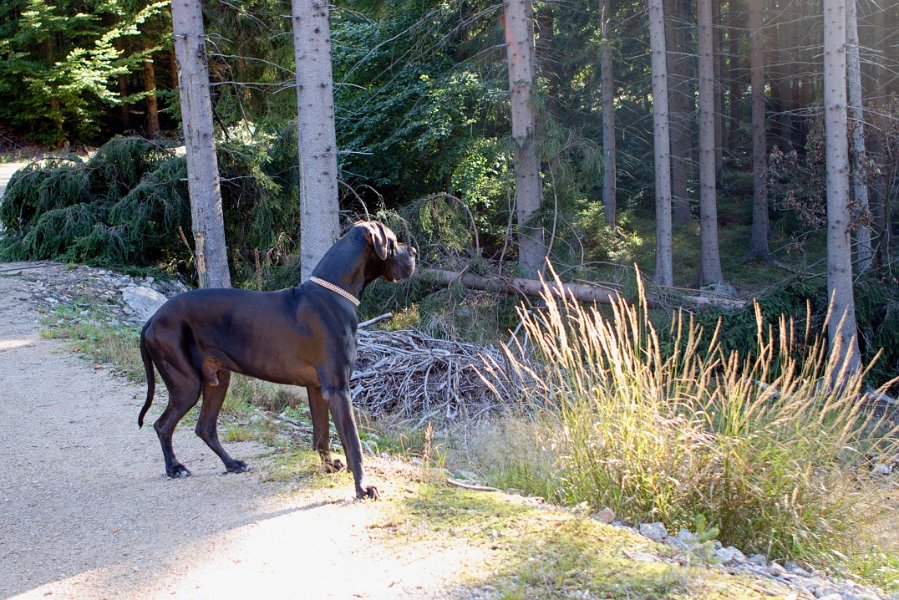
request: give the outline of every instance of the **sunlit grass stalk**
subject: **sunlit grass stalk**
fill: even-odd
[[[637,304],[617,300],[606,313],[552,293],[562,288],[558,279],[544,288],[542,311],[520,311],[528,343],[507,350],[513,372],[530,384],[526,399],[535,408],[530,450],[524,450],[521,436],[496,471],[497,480],[568,503],[587,502],[597,509],[608,506],[623,518],[635,521],[663,521],[670,529],[693,526],[699,516],[720,529],[720,539],[750,552],[764,552],[780,558],[819,559],[852,549],[863,526],[877,511],[861,467],[868,454],[896,454],[892,433],[864,407],[862,387],[864,373],[850,373],[829,354],[825,338],[807,329],[798,335],[792,319],[781,315],[775,326],[767,322],[757,306],[757,352],[745,358],[722,351],[717,329],[707,345],[690,315],[675,313],[665,348],[651,321],[642,283]]]

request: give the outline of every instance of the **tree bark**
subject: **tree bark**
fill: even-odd
[[[831,305],[828,326],[830,350],[837,356],[839,369],[845,364],[852,373],[860,368],[852,275],[852,260],[850,240],[850,228],[847,119],[846,38],[846,19],[845,0],[824,0],[824,115],[826,154],[827,216],[828,225],[827,244],[827,282]]]
[[[603,182],[603,200],[605,221],[608,225],[614,227],[616,223],[617,190],[616,125],[614,101],[615,97],[613,67],[613,60],[610,35],[611,5],[611,0],[601,0],[601,35],[603,43],[601,57],[601,83],[603,130],[602,136],[604,169]]]
[[[650,32],[653,108],[656,217],[657,224],[656,234],[655,282],[661,286],[673,286],[671,177],[668,91],[663,0],[647,0]]]
[[[222,205],[215,144],[202,11],[199,0],[171,0],[175,51],[179,74],[179,91],[184,132],[193,235],[195,242],[195,259],[200,288],[231,287],[222,211]]]
[[[856,252],[859,272],[865,272],[869,267],[873,258],[872,235],[870,226],[867,157],[864,134],[864,120],[857,18],[857,0],[847,0],[847,64],[849,117],[852,121],[851,134],[852,143],[851,164],[853,176],[852,180],[854,201],[852,205],[853,223],[856,233],[857,248]]]
[[[713,60],[714,78],[713,82],[714,106],[713,122],[714,126],[714,147],[715,179],[720,179],[723,169],[723,95],[721,86],[723,69],[722,35],[720,30],[721,18],[721,0],[714,0],[713,5],[712,29],[713,41]]]
[[[663,5],[666,26],[665,37],[669,106],[672,218],[673,226],[680,227],[691,222],[690,203],[688,185],[693,169],[693,138],[694,84],[691,75],[691,58],[687,48],[685,27],[684,23],[690,22],[690,3],[683,0],[664,0]]]
[[[539,212],[542,202],[542,187],[540,177],[540,164],[535,143],[536,119],[532,98],[535,80],[533,17],[533,7],[530,0],[504,0],[505,35],[510,89],[512,135],[515,145],[514,167],[516,180],[515,193],[516,212],[518,224],[519,264],[526,274],[535,274],[543,268],[546,252],[543,227],[539,220]]]
[[[700,161],[699,165],[700,181],[700,262],[701,266],[700,279],[702,285],[723,283],[724,279],[721,271],[718,235],[716,185],[715,96],[715,61],[712,8],[712,0],[698,0],[698,29],[700,110],[699,129]]]
[[[148,138],[154,139],[159,137],[160,129],[158,111],[158,105],[156,93],[156,82],[155,69],[152,57],[148,55],[143,62],[144,86],[146,94],[146,104],[147,110],[145,128],[145,133]]]
[[[765,41],[763,23],[762,0],[749,0],[750,70],[751,97],[752,147],[753,215],[748,256],[768,261],[770,257],[768,241],[769,229],[766,168],[767,164],[767,155],[765,105],[764,56]]]
[[[339,205],[337,183],[337,148],[334,115],[333,80],[330,46],[329,7],[326,0],[292,0],[292,11],[297,89],[301,230],[300,235],[301,279],[306,281],[320,260],[339,236]]]
[[[737,149],[743,118],[740,111],[741,100],[745,81],[745,60],[740,51],[740,40],[743,34],[745,20],[741,6],[742,0],[730,0],[728,4],[728,75],[729,79],[728,102],[728,121],[726,141],[726,146],[730,155],[734,155]]]

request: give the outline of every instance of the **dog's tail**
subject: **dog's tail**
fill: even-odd
[[[147,348],[146,343],[145,336],[147,325],[145,325],[141,332],[140,341],[140,349],[142,360],[144,365],[148,388],[146,400],[140,412],[138,419],[139,429],[143,426],[144,418],[152,403],[155,390],[155,376],[153,363]]]

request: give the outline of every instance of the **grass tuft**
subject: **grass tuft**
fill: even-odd
[[[507,352],[517,376],[528,384],[525,394],[535,416],[506,423],[492,435],[503,451],[485,451],[491,482],[573,505],[584,502],[597,509],[611,507],[620,517],[634,522],[663,521],[670,530],[693,527],[700,520],[719,530],[719,539],[751,553],[760,552],[776,558],[834,564],[868,544],[861,532],[869,531],[884,511],[881,488],[873,482],[868,465],[871,456],[897,457],[895,432],[885,415],[875,416],[862,394],[863,373],[846,374],[829,357],[824,337],[809,331],[798,331],[785,316],[774,329],[757,313],[756,352],[744,359],[721,350],[717,334],[704,344],[700,328],[684,313],[675,314],[664,352],[657,332],[649,321],[645,298],[635,305],[619,300],[608,315],[569,299],[556,299],[546,286],[543,311],[520,312],[529,345]]]

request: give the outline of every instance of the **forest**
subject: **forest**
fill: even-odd
[[[891,0],[505,0],[345,0],[330,6],[316,0],[159,0],[8,0],[0,6],[0,150],[5,158],[41,155],[13,176],[0,203],[0,260],[56,259],[180,277],[194,285],[278,289],[304,281],[321,245],[357,219],[379,218],[419,250],[419,275],[400,284],[372,284],[362,302],[360,319],[396,311],[387,329],[410,330],[450,343],[502,346],[477,381],[528,406],[494,435],[508,452],[488,469],[490,482],[572,505],[608,506],[623,517],[712,532],[726,543],[783,558],[820,561],[865,574],[897,563],[895,554],[856,563],[845,560],[883,491],[859,483],[872,462],[896,464],[895,428],[881,412],[864,412],[858,399],[891,398],[899,391],[899,241],[899,4]],[[549,293],[566,285],[572,296]]]

